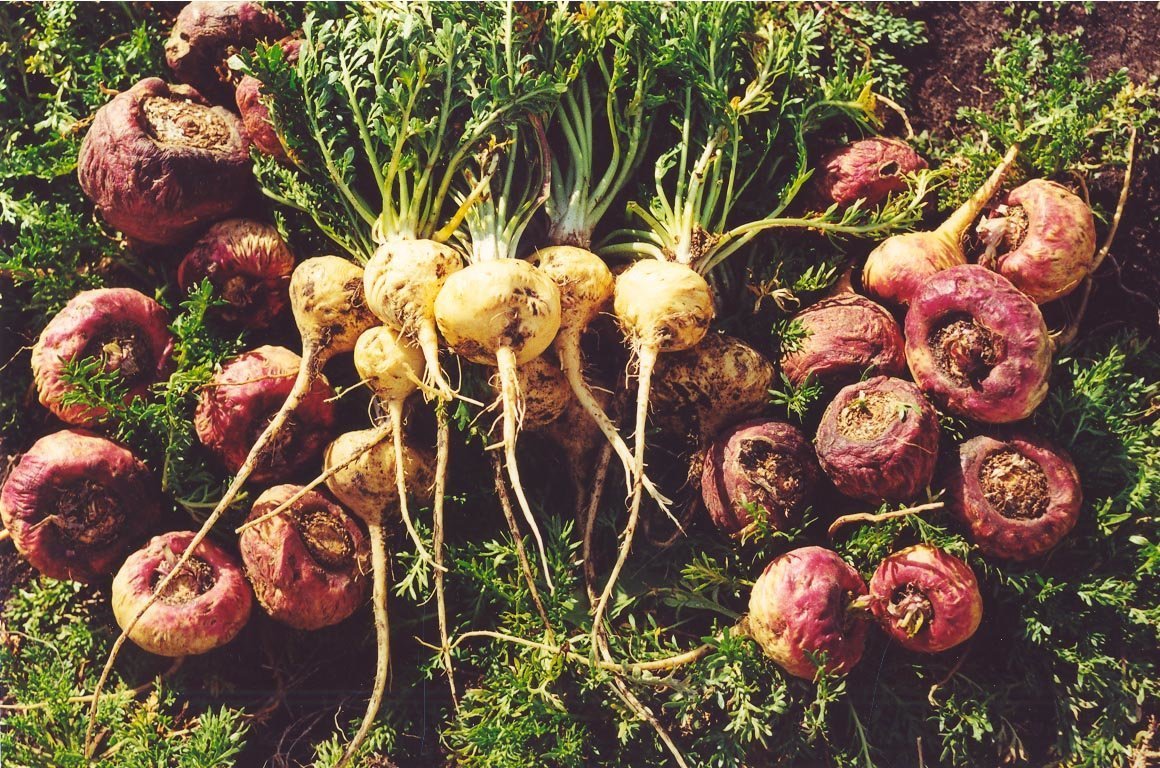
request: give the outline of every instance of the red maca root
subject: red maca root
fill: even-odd
[[[272,41],[286,36],[287,29],[272,11],[264,8],[259,2],[231,2],[191,2],[180,11],[165,47],[167,63],[178,81],[194,86],[215,103],[223,104],[232,103],[232,74],[226,60],[259,41]]]
[[[126,553],[155,524],[160,514],[157,488],[149,469],[124,447],[85,431],[65,430],[41,438],[17,461],[0,492],[0,515],[18,551],[41,573],[51,578],[91,582],[113,572]]]
[[[198,92],[187,86],[171,86],[157,78],[146,78],[100,107],[82,144],[78,160],[78,177],[83,190],[109,224],[134,239],[153,245],[173,245],[191,237],[208,224],[232,214],[250,195],[253,184],[248,139],[239,118],[223,107],[210,107]]]
[[[199,440],[217,456],[230,472],[237,472],[246,460],[253,444],[282,406],[294,385],[302,359],[288,349],[267,345],[238,356],[225,365],[206,386],[199,400],[194,421]],[[318,374],[290,419],[258,459],[251,478],[259,483],[286,480],[319,458],[332,433],[336,418],[335,405],[329,401],[335,394],[323,375]]]
[[[939,424],[935,410],[918,389],[908,381],[885,377],[876,377],[865,382],[848,386],[841,390],[827,408],[819,425],[815,443],[819,462],[838,490],[845,495],[876,503],[884,501],[905,501],[919,494],[931,481],[937,460],[939,439]]]
[[[793,386],[800,386],[811,378],[827,386],[836,388],[859,381],[867,374],[900,377],[906,370],[904,339],[896,321],[883,307],[859,295],[847,292],[820,301],[799,312],[794,318],[806,335],[782,353],[780,362],[783,375]]]
[[[288,286],[295,264],[294,258],[276,229],[270,225],[249,219],[230,219],[213,225],[199,239],[181,261],[177,275],[179,285],[185,293],[204,279],[209,279],[217,294],[229,304],[215,310],[225,322],[249,329],[267,328],[275,317],[283,313],[289,303]]]
[[[730,535],[739,533],[754,522],[750,508],[762,515],[771,528],[783,529],[797,522],[805,508],[812,504],[813,492],[822,475],[812,445],[802,432],[788,423],[758,420],[743,423],[722,433],[709,448],[702,475],[701,488],[705,505],[718,528]]]
[[[946,270],[930,278],[911,304],[905,323],[907,363],[916,382],[936,403],[955,414],[986,423],[1004,423],[1027,418],[1047,395],[1052,349],[1044,319],[1036,304],[1000,275],[977,265],[965,265]]]
[[[967,527],[969,537],[986,556],[1021,561],[1039,556],[1054,547],[1076,524],[1082,502],[1080,479],[1074,463],[1063,450],[1038,437],[1023,434],[1000,440],[985,436],[976,437],[962,444],[948,482],[952,509]]]
[[[834,552],[814,546],[793,550],[774,559],[756,581],[750,596],[748,622],[750,634],[771,658],[788,673],[796,677],[812,680],[817,676],[818,668],[812,659],[824,654],[826,673],[843,675],[857,664],[863,652],[869,622],[850,605],[867,592],[867,587],[860,575]]]
[[[1094,220],[1091,210],[1085,202],[1062,185],[1041,179],[1034,179],[1011,191],[1007,196],[999,217],[984,220],[978,228],[989,249],[979,263],[998,272],[1039,305],[1065,296],[1077,288],[1092,270],[1096,249]]]
[[[904,175],[928,168],[927,162],[904,141],[882,137],[873,137],[854,142],[834,150],[821,160],[821,174],[817,177],[816,188],[826,202],[846,206],[861,198],[865,200],[866,205],[876,205],[891,193],[906,190]]]
[[[129,633],[129,638],[146,651],[163,656],[180,656],[205,653],[230,642],[247,623],[252,607],[253,598],[240,565],[224,549],[206,539],[198,547],[187,563],[146,611]],[[112,586],[112,604],[114,615],[119,625],[126,627],[152,597],[160,581],[171,571],[194,537],[194,532],[171,532],[153,538],[144,548],[130,555],[115,577]]]
[[[281,160],[286,159],[286,151],[270,120],[269,110],[262,101],[262,82],[247,73],[241,77],[235,89],[235,100],[246,132],[254,146],[262,153]],[[298,59],[302,43],[301,39],[292,37],[279,41],[284,59],[287,63],[294,64]]]
[[[351,615],[367,598],[369,583],[365,575],[369,567],[369,544],[361,528],[343,508],[320,493],[309,491],[285,513],[269,519],[243,531],[239,538],[239,546],[246,573],[260,604],[273,619],[300,629],[313,630],[339,623]],[[294,496],[301,486],[279,485],[265,491],[254,504],[248,520],[257,519]]]
[[[968,640],[974,633],[982,620],[983,606],[975,574],[966,563],[933,546],[920,544],[902,550],[889,556],[881,563],[870,581],[870,607],[881,628],[898,643],[909,650],[930,653],[946,650]]]
[[[40,402],[64,422],[79,426],[94,426],[107,415],[105,409],[78,404],[66,405],[61,401],[71,389],[64,376],[67,365],[88,358],[100,358],[106,371],[117,371],[127,388],[126,403],[133,398],[147,396],[150,386],[167,377],[173,348],[173,338],[169,331],[167,313],[156,301],[135,290],[124,288],[105,288],[80,292],[46,326],[32,352],[31,364]]]

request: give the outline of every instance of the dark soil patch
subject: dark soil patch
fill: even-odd
[[[909,115],[916,131],[930,130],[935,136],[947,138],[963,128],[954,118],[960,106],[986,106],[993,96],[986,88],[983,72],[995,49],[1003,45],[1002,33],[1019,25],[1019,14],[1037,10],[1046,29],[1063,33],[1082,26],[1084,47],[1092,57],[1091,72],[1096,79],[1124,67],[1135,82],[1146,82],[1160,72],[1160,46],[1156,42],[1156,31],[1160,26],[1160,6],[1153,3],[1094,3],[1088,8],[1079,3],[1062,4],[1057,8],[1027,4],[1014,12],[1008,4],[926,3],[904,10],[911,17],[926,22],[929,43],[901,61],[913,73]],[[1160,209],[1160,154],[1148,151],[1150,136],[1138,139],[1137,165],[1127,206],[1114,245],[1096,277],[1084,328],[1089,329],[1126,322],[1150,333],[1160,327],[1160,220],[1154,213]],[[1091,195],[1108,210],[1113,210],[1123,177],[1105,174],[1091,182]]]

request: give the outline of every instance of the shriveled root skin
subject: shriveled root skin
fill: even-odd
[[[507,472],[519,505],[533,533],[541,561],[542,569],[549,591],[554,591],[544,541],[524,492],[520,479],[516,454],[516,444],[519,428],[519,405],[520,395],[515,352],[509,347],[502,347],[497,350],[496,355],[501,383],[501,394],[503,406],[503,438],[505,462]]]
[[[389,618],[386,604],[387,596],[387,559],[384,532],[380,521],[368,524],[368,534],[371,540],[373,583],[372,596],[377,649],[376,672],[371,696],[366,712],[358,730],[334,768],[345,768],[355,756],[365,741],[376,718],[383,699],[388,678],[390,653]]]
[[[636,424],[634,436],[634,479],[629,514],[618,556],[607,582],[594,609],[592,635],[592,646],[596,649],[600,637],[602,621],[617,580],[630,552],[639,517],[640,506],[642,498],[648,406],[651,379],[657,356],[655,346],[641,346],[638,351],[639,368],[638,375],[638,389],[636,409]]]
[[[402,437],[403,401],[394,401],[389,406],[392,425],[392,435],[395,457],[395,470],[397,491],[399,499],[399,507],[404,524],[416,548],[417,553],[425,563],[435,566],[433,558],[424,546],[422,540],[414,526],[410,515],[407,497],[405,470],[405,458]]]
[[[323,362],[307,348],[304,355],[294,386],[283,405],[257,440],[224,495],[199,529],[171,570],[158,582],[151,597],[125,626],[115,641],[98,680],[92,696],[85,739],[85,755],[91,758],[96,746],[94,736],[100,696],[123,645],[142,617],[166,590],[175,577],[182,573],[185,566],[216,523],[229,508],[256,467],[263,452],[281,430],[289,417],[307,393]]]
[[[570,334],[561,336],[557,347],[562,369],[576,398],[598,426],[609,442],[622,464],[626,479],[626,486],[631,488],[635,485],[634,472],[635,459],[632,453],[612,421],[600,406],[583,376],[578,338]],[[642,487],[667,515],[672,501],[661,493],[654,483],[645,476],[641,480]]]

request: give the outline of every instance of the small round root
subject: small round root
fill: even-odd
[[[506,469],[519,505],[531,529],[536,542],[545,581],[550,591],[554,591],[546,549],[542,536],[524,492],[520,479],[516,454],[516,444],[520,422],[520,396],[516,356],[512,348],[504,346],[495,351],[501,383],[501,395],[503,407],[503,442]]]
[[[371,540],[373,583],[372,597],[377,650],[375,678],[367,709],[359,728],[334,768],[343,768],[349,764],[365,741],[380,709],[388,679],[390,655],[389,620],[387,608],[387,555],[381,521],[368,523],[368,534]]]
[[[616,561],[594,610],[592,634],[593,647],[597,646],[600,636],[602,620],[617,580],[630,552],[638,521],[643,488],[644,462],[649,395],[652,375],[658,351],[653,346],[641,346],[638,350],[638,387],[634,441],[634,478],[629,515]]]

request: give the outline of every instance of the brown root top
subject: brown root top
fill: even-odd
[[[860,441],[871,441],[880,437],[900,418],[902,402],[886,393],[873,391],[860,394],[843,407],[838,418],[838,430],[841,435],[851,440]]]
[[[106,545],[117,537],[125,521],[125,517],[118,500],[110,495],[108,488],[93,480],[81,480],[62,489],[57,506],[57,514],[51,518],[60,531],[63,537],[76,546],[84,548],[96,548]]]
[[[744,470],[748,479],[768,494],[771,510],[784,513],[796,509],[808,494],[812,487],[810,480],[814,475],[797,457],[784,450],[779,450],[771,440],[751,438],[744,441],[738,453],[738,462]]]
[[[1003,344],[1002,339],[967,315],[950,316],[947,322],[936,328],[930,336],[930,345],[936,365],[960,387],[970,386],[979,389],[982,382],[1003,357]]]
[[[929,626],[934,614],[933,604],[923,590],[916,583],[908,582],[897,587],[892,594],[886,610],[888,614],[908,636],[913,637],[925,626]]]
[[[230,147],[232,135],[230,128],[222,117],[211,108],[203,105],[156,96],[143,98],[141,105],[146,130],[153,139],[162,145],[193,147],[198,149],[227,151]]]
[[[149,340],[145,338],[141,328],[128,323],[118,323],[93,337],[85,347],[81,354],[81,358],[94,357],[101,359],[106,370],[117,370],[124,382],[131,385],[139,380],[153,377],[156,372],[156,362]]]
[[[1047,512],[1049,504],[1048,478],[1040,465],[1030,458],[1011,448],[1006,448],[994,452],[983,461],[979,471],[979,482],[987,501],[999,514],[1012,519],[1027,520],[1039,518]]]
[[[1007,250],[1014,251],[1023,243],[1027,236],[1029,223],[1028,215],[1023,205],[1013,205],[1008,208],[1006,213],[1007,223],[1003,237],[1003,243]]]
[[[297,509],[293,516],[294,524],[306,548],[312,557],[319,565],[328,570],[336,570],[349,565],[355,550],[354,543],[348,531],[340,520],[323,509]]]
[[[182,605],[192,601],[212,588],[215,580],[213,567],[203,559],[193,556],[162,592],[158,593],[158,598],[161,602],[171,605]],[[169,566],[160,568],[155,572],[152,586],[155,591],[156,586],[168,573]]]

